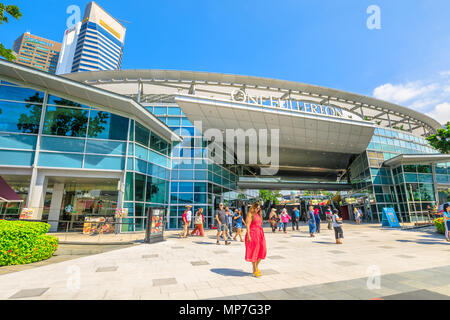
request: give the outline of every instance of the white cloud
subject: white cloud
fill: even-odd
[[[437,105],[432,111],[427,113],[429,116],[437,120],[439,123],[446,124],[446,122],[450,121],[450,103],[444,103]]]
[[[434,85],[423,86],[418,82],[414,83],[410,82],[405,84],[393,85],[389,83],[380,86],[375,89],[373,95],[377,98],[384,100],[389,101],[396,103],[403,103],[408,101],[419,96],[429,93],[435,89]]]
[[[425,113],[443,124],[450,120],[450,70],[440,72],[439,75],[431,79],[416,81],[408,81],[404,83],[394,84],[388,83],[381,85],[374,89],[373,96],[376,98],[394,103]]]

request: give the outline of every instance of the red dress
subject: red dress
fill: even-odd
[[[246,249],[245,256],[245,260],[249,262],[256,262],[260,259],[265,259],[267,253],[266,242],[264,232],[262,226],[262,219],[259,214],[255,214],[252,221],[250,225],[249,232],[252,240],[249,243],[248,239],[248,233],[246,234],[245,239],[245,245]]]

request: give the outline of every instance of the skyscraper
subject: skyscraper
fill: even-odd
[[[90,2],[86,7],[83,20],[65,32],[61,58],[59,59],[57,74],[75,72],[105,70],[118,70],[121,66],[126,28],[94,2]]]
[[[25,33],[15,40],[13,44],[13,50],[16,54],[16,63],[28,66],[37,69],[51,73],[55,73],[61,48],[61,43],[60,43],[25,32]]]

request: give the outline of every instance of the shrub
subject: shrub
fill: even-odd
[[[434,220],[434,223],[436,227],[437,232],[443,234],[445,233],[445,229],[444,220],[443,218],[438,218]]]
[[[50,258],[58,247],[58,239],[52,236],[46,235],[50,227],[49,224],[40,222],[20,221],[14,221],[0,220],[0,266],[32,263]]]

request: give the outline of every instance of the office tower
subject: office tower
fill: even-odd
[[[25,32],[25,33],[15,40],[13,44],[13,50],[16,55],[16,63],[24,65],[54,74],[55,73],[61,48],[61,43],[60,43]]]
[[[81,26],[81,22],[77,22],[76,25],[66,30],[64,36],[62,46],[56,71],[56,75],[71,73],[73,62],[74,57]]]
[[[67,30],[65,35],[62,49],[63,53],[58,64],[58,74],[74,72],[105,70],[118,70],[121,66],[126,28],[122,26],[119,22],[94,2],[90,2],[86,7],[83,19],[80,23]]]

